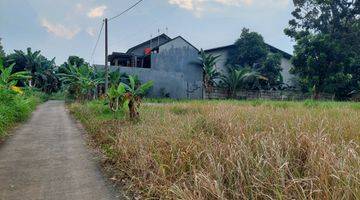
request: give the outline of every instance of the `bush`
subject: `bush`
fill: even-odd
[[[40,92],[29,90],[25,90],[22,95],[16,93],[12,91],[4,89],[0,91],[0,139],[4,138],[7,134],[7,131],[17,123],[25,120],[29,117],[31,113],[35,108],[37,104],[46,100],[48,96]]]

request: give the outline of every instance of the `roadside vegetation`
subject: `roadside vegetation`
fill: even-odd
[[[257,101],[204,101],[182,102],[160,105],[145,105],[140,109],[142,116],[140,121],[133,122],[121,111],[114,120],[111,110],[101,101],[94,101],[83,104],[75,103],[70,106],[71,111],[85,126],[95,143],[106,156],[105,167],[112,169],[113,176],[126,190],[128,194],[138,198],[183,199],[262,199],[266,198],[281,199],[360,199],[360,151],[359,147],[360,139],[360,103],[321,102],[312,100],[301,102]]]
[[[17,86],[19,81],[23,81],[31,78],[30,74],[26,71],[20,71],[13,73],[14,64],[13,64],[6,68],[3,65],[2,59],[0,57],[0,142],[7,135],[7,131],[17,123],[26,120],[37,104],[46,99],[46,94],[39,92],[34,91],[36,90],[25,89]]]
[[[20,50],[16,50],[12,53],[6,55],[0,42],[0,141],[4,139],[8,134],[11,128],[15,126],[18,123],[27,119],[38,104],[45,101],[51,97],[56,99],[61,98],[59,95],[53,97],[52,93],[59,92],[60,88],[60,83],[55,72],[55,59],[50,60],[45,57],[38,51],[33,52],[31,48],[27,48],[26,52]]]

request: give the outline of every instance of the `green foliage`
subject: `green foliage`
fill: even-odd
[[[19,80],[23,80],[31,78],[29,75],[30,74],[26,71],[24,71],[12,73],[14,64],[10,65],[8,68],[4,68],[2,59],[0,57],[0,89],[9,89],[13,86],[16,86]]]
[[[261,82],[256,82],[261,89],[269,89],[280,86],[284,82],[281,73],[282,70],[281,65],[281,54],[276,54],[270,53],[266,43],[264,41],[263,37],[258,33],[254,32],[250,32],[249,29],[244,28],[241,33],[240,37],[235,43],[235,49],[229,54],[228,64],[234,67],[245,68],[249,68],[257,72],[268,79],[259,81]]]
[[[220,77],[220,73],[215,68],[217,60],[218,60],[219,56],[214,56],[210,54],[206,54],[203,49],[201,49],[200,53],[199,62],[196,64],[199,65],[203,70],[204,86],[206,91],[209,92],[211,92],[216,83],[216,82],[214,81]]]
[[[136,81],[136,77],[129,75],[128,80],[129,80],[129,84],[122,83],[125,87],[127,92],[124,96],[124,100],[129,103],[128,104],[129,110],[129,114],[131,119],[135,119],[139,118],[138,108],[140,107],[141,100],[142,98],[146,93],[153,85],[153,81],[149,81],[143,84],[137,84]]]
[[[269,89],[271,88],[266,88],[267,84],[269,86],[278,86],[282,84],[283,82],[283,78],[280,72],[282,71],[281,64],[281,57],[282,57],[279,53],[273,54],[274,53],[269,53],[267,57],[262,64],[258,65],[256,69],[261,75],[267,78],[267,81],[262,84],[264,89]]]
[[[87,100],[92,98],[93,93],[97,86],[101,83],[103,83],[103,77],[97,77],[93,69],[87,65],[83,65],[79,67],[73,66],[74,65],[69,65],[65,68],[64,69],[64,73],[59,73],[58,75],[63,84],[67,87],[67,91],[77,99],[80,100]]]
[[[120,83],[117,87],[114,85],[112,85],[109,89],[107,93],[107,96],[109,100],[109,105],[111,110],[115,113],[119,109],[119,105],[123,105],[125,101],[124,96],[126,92],[125,85],[122,83]]]
[[[248,66],[252,66],[261,62],[265,59],[268,53],[268,50],[263,38],[261,35],[255,32],[250,32],[249,29],[244,28],[241,33],[240,37],[235,43],[236,49],[231,55],[229,59],[229,64],[233,65]]]
[[[32,52],[31,48],[27,48],[26,52],[19,50],[15,50],[15,53],[10,54],[6,57],[5,61],[5,66],[9,66],[14,63],[13,72],[25,71],[29,71],[31,75],[31,79],[28,86],[37,88],[44,92],[48,93],[57,92],[60,88],[60,84],[58,79],[55,73],[55,57],[51,61],[45,57],[38,51]],[[27,84],[25,81],[19,81],[18,85],[23,86]]]
[[[1,39],[3,38],[0,38],[0,59],[2,59],[6,56],[5,52],[1,43]]]
[[[339,98],[346,98],[353,90],[359,90],[360,72],[360,64],[359,60],[360,56],[360,24],[359,20],[360,14],[360,1],[318,0],[299,0],[294,2],[295,8],[292,14],[294,19],[290,20],[288,28],[285,29],[285,33],[296,40],[294,60],[293,63],[295,66],[293,72],[299,76],[304,89],[310,91],[313,87],[314,97],[318,98],[320,92],[330,92],[335,94]]]
[[[260,85],[259,81],[262,80],[266,81],[268,79],[260,74],[260,73],[249,68],[237,68],[229,67],[227,76],[221,76],[221,80],[220,85],[225,88],[228,89],[229,94],[231,97],[235,97],[237,91],[242,88],[245,89],[253,89],[257,87]]]
[[[294,66],[291,72],[299,75],[301,84],[306,88],[312,89],[316,98],[320,92],[337,93],[341,90],[346,89],[346,86],[350,81],[353,75],[346,73],[345,68],[347,64],[343,62],[344,55],[339,43],[331,39],[330,35],[319,34],[315,35],[309,35],[302,38],[297,41],[297,45],[295,47],[293,62]]]
[[[11,90],[5,89],[0,89],[0,139],[7,135],[7,131],[16,123],[20,122],[28,118],[30,114],[35,108],[36,105],[45,99],[44,93],[34,92],[30,90],[25,90],[25,94],[21,95],[17,94]]]

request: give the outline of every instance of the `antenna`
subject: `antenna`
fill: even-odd
[[[160,42],[160,38],[159,40],[160,34],[160,29],[158,27],[158,45],[157,46],[161,45],[159,44]]]
[[[150,48],[152,48],[151,45],[152,47],[151,43],[152,45],[152,37],[153,37],[151,33],[150,35]]]
[[[168,27],[166,25],[165,31],[166,29],[165,33],[168,34]]]

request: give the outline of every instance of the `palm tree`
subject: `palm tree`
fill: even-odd
[[[203,73],[203,81],[204,87],[206,92],[210,93],[213,89],[213,88],[216,84],[215,80],[219,78],[220,78],[220,73],[216,70],[215,66],[217,61],[220,56],[214,56],[210,54],[206,54],[203,49],[201,49],[199,58],[199,62],[195,63],[197,65],[202,67]]]
[[[228,75],[226,76],[221,76],[221,85],[228,90],[229,94],[232,98],[236,96],[236,91],[245,86],[246,85],[250,85],[254,86],[257,84],[259,84],[259,80],[266,80],[268,79],[260,74],[260,73],[249,68],[241,68],[229,67],[228,70]]]

